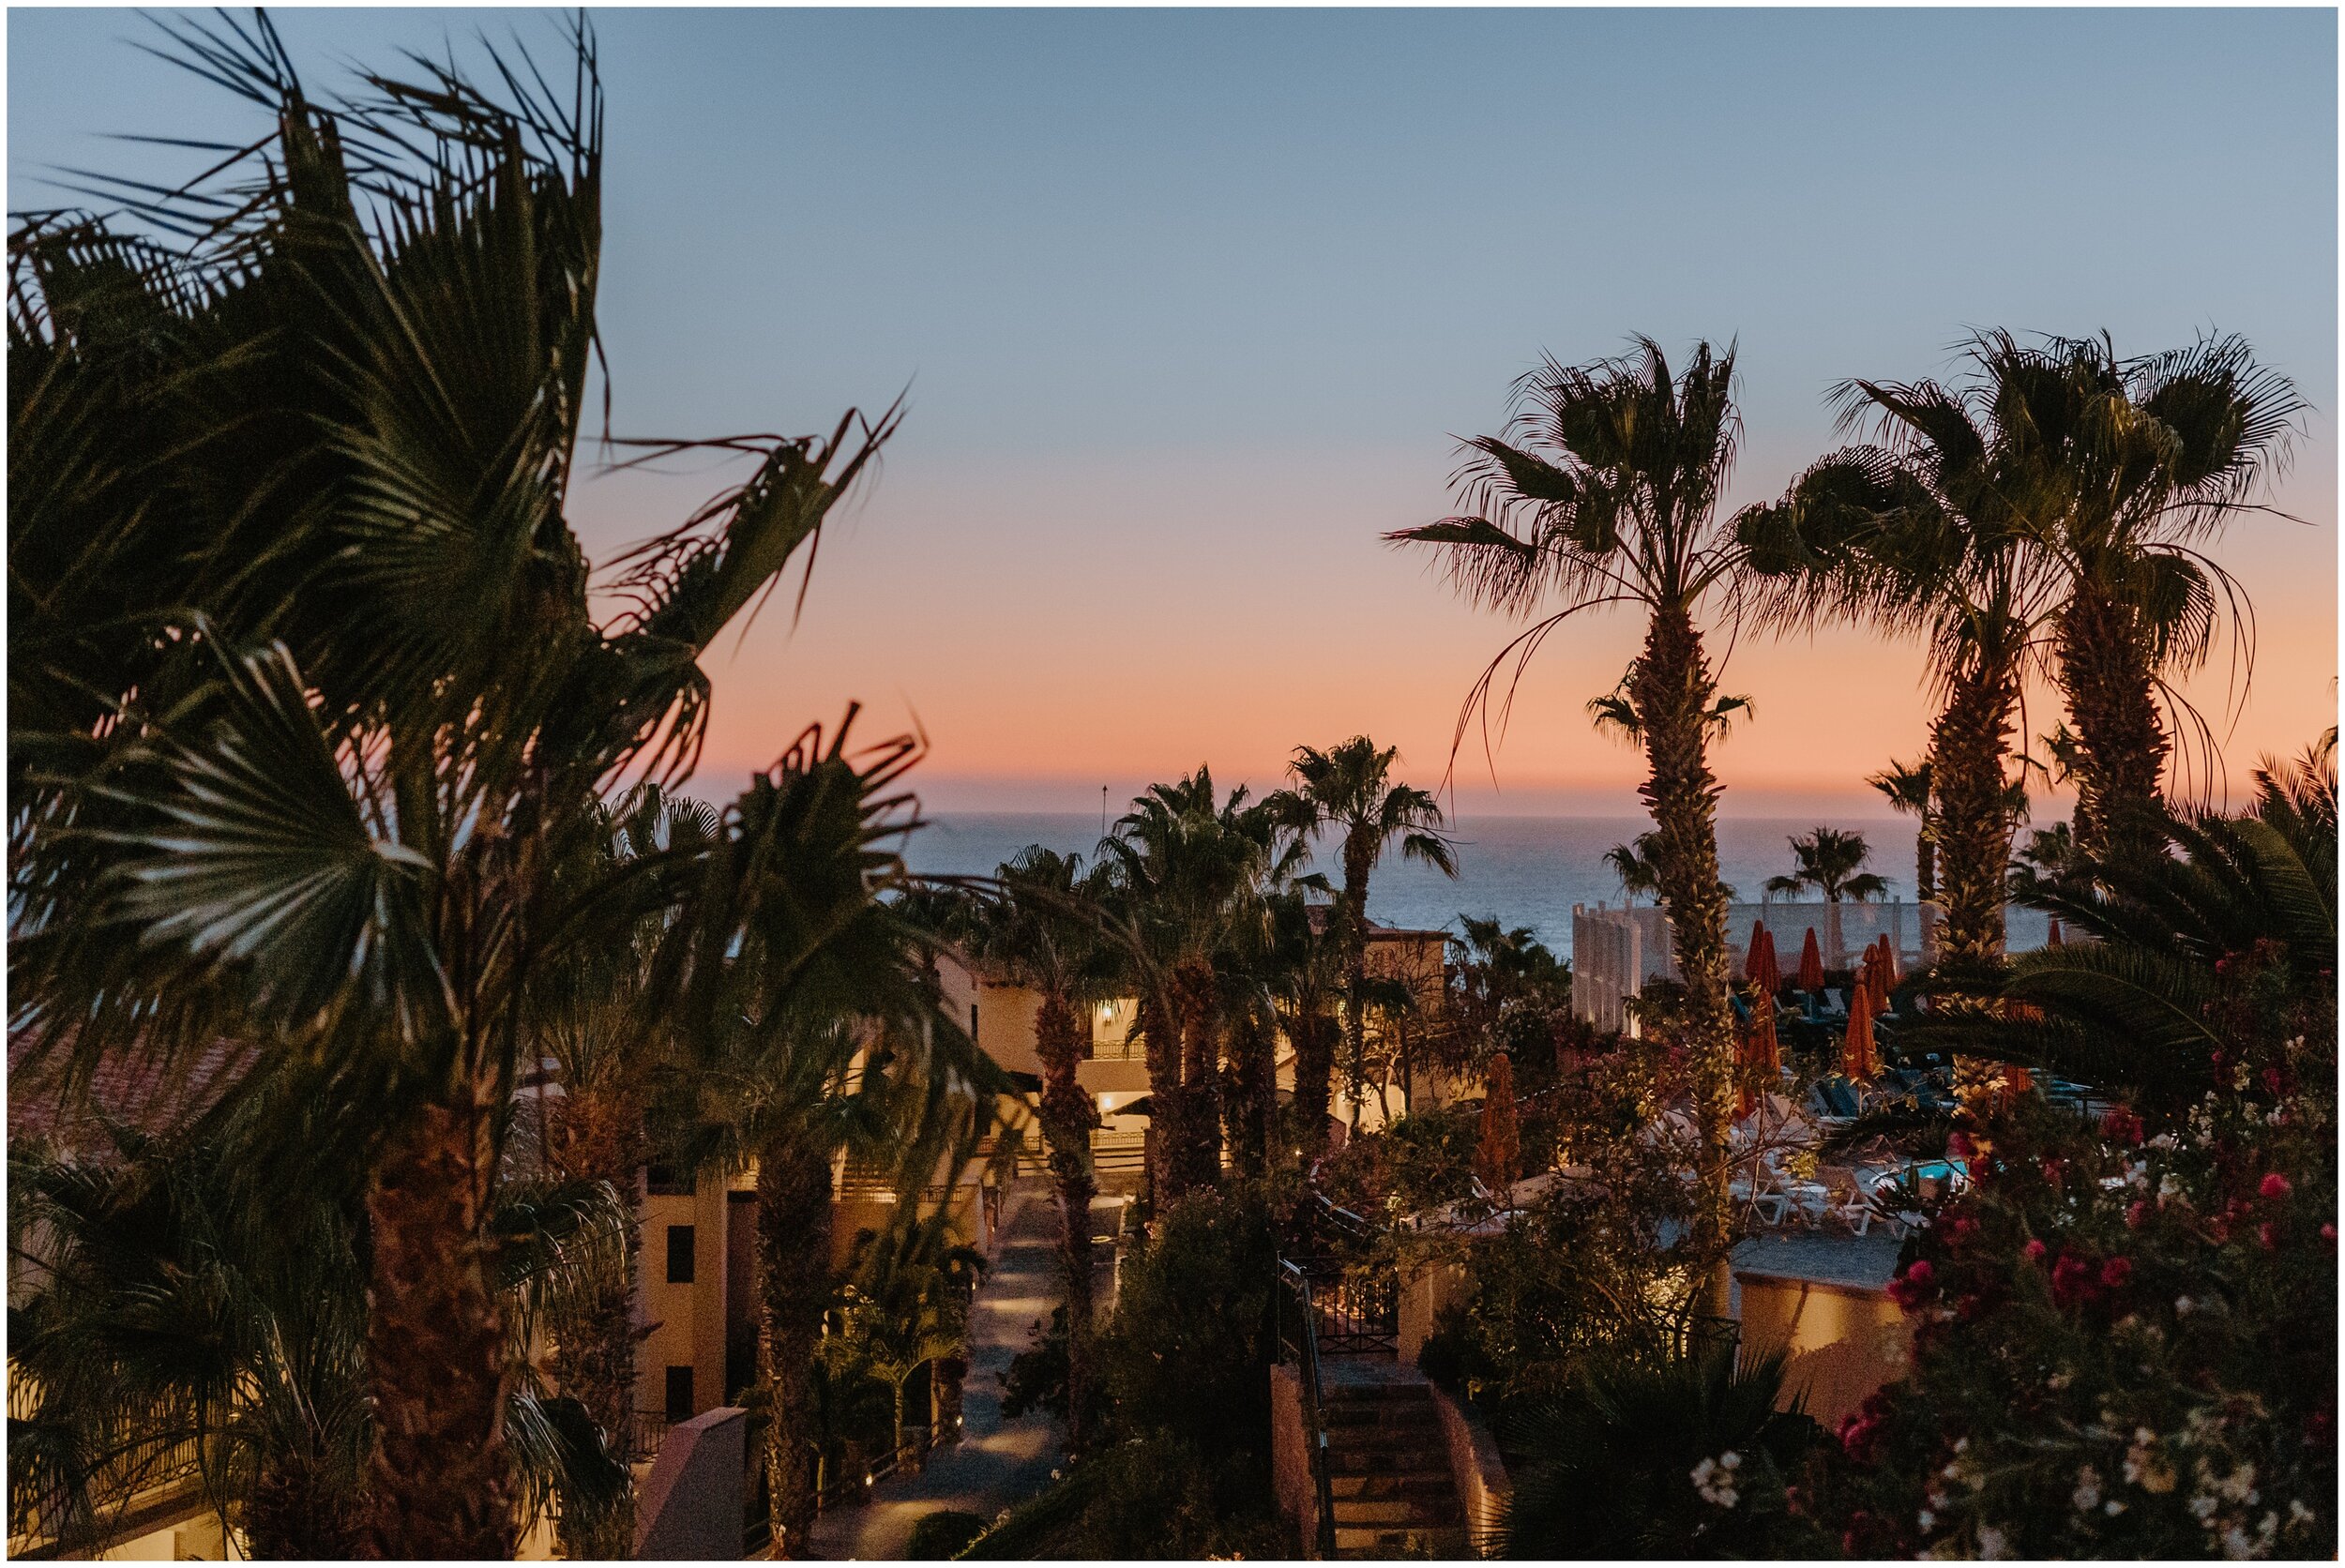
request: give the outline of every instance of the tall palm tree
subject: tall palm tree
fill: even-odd
[[[1881,772],[1868,776],[1866,782],[1882,793],[1894,810],[1916,820],[1915,860],[1915,897],[1926,904],[1936,897],[1935,851],[1932,837],[1930,772],[1927,757],[1911,764],[1893,761]]]
[[[1028,849],[998,869],[999,897],[978,905],[966,924],[974,957],[1005,966],[1040,995],[1035,1039],[1043,1072],[1040,1120],[1061,1211],[1060,1250],[1067,1323],[1069,1408],[1067,1440],[1071,1451],[1082,1452],[1089,1384],[1089,1353],[1094,1314],[1090,1207],[1097,1191],[1090,1139],[1099,1119],[1095,1100],[1078,1082],[1079,1064],[1088,1052],[1090,1006],[1112,993],[1114,950],[1091,907],[1106,889],[1098,868],[1086,871],[1079,855],[1064,855],[1037,846]]]
[[[832,1223],[835,1161],[850,1150],[870,1156],[911,1203],[945,1171],[954,1180],[1006,1081],[942,1009],[924,955],[933,937],[911,925],[893,892],[908,881],[899,847],[915,805],[899,785],[917,753],[908,739],[851,755],[845,724],[828,736],[814,728],[727,813],[719,841],[693,866],[696,882],[663,939],[648,987],[673,1038],[663,1048],[656,1115],[666,1154],[677,1167],[720,1177],[753,1169],[758,1397],[769,1413],[766,1474],[776,1552],[803,1556],[813,1522],[817,1348],[835,1288]]]
[[[1812,886],[1827,902],[1827,960],[1837,966],[1846,959],[1839,905],[1845,899],[1866,900],[1885,895],[1889,883],[1879,875],[1860,869],[1870,853],[1862,834],[1820,825],[1808,834],[1788,839],[1794,858],[1794,871],[1766,879],[1766,892],[1793,896]]]
[[[1281,823],[1303,840],[1326,830],[1339,837],[1340,889],[1335,908],[1339,937],[1345,954],[1347,1080],[1354,1131],[1358,1129],[1366,1082],[1367,899],[1371,874],[1388,848],[1397,843],[1404,859],[1419,861],[1454,879],[1457,873],[1454,854],[1443,832],[1443,810],[1431,792],[1394,781],[1389,775],[1399,748],[1380,748],[1363,734],[1323,751],[1307,746],[1297,748],[1290,767],[1296,785],[1270,797]]]
[[[1154,1148],[1150,1184],[1156,1202],[1167,1205],[1193,1185],[1212,1184],[1218,1169],[1218,1079],[1225,1018],[1224,987],[1250,929],[1264,918],[1263,891],[1278,881],[1293,852],[1279,850],[1277,818],[1241,786],[1218,797],[1208,767],[1176,783],[1151,785],[1098,847],[1109,868],[1106,899],[1135,936],[1129,945],[1147,957],[1139,970],[1140,1031],[1146,1045]]]
[[[2003,953],[2005,869],[2014,821],[2009,742],[2025,673],[2041,653],[2040,635],[2056,602],[2050,572],[2021,504],[2033,477],[2030,436],[1981,361],[1980,373],[1962,388],[1854,381],[1838,390],[1844,430],[1871,427],[1881,444],[1848,447],[1813,464],[1778,504],[1747,507],[1735,520],[1756,580],[1772,584],[1760,602],[1762,619],[1788,628],[1840,617],[1925,638],[1938,708],[1929,761],[1938,890],[1944,909],[1941,964],[1956,972],[1992,973]]]
[[[1735,1108],[1725,894],[1719,878],[1715,826],[1717,782],[1706,761],[1717,691],[1700,625],[1714,591],[1732,591],[1744,552],[1716,511],[1740,431],[1731,395],[1734,355],[1699,343],[1684,371],[1673,378],[1659,345],[1641,338],[1634,354],[1573,368],[1551,360],[1518,383],[1510,436],[1475,438],[1458,477],[1470,513],[1394,534],[1395,541],[1435,546],[1467,597],[1508,613],[1528,613],[1552,595],[1566,601],[1509,644],[1517,673],[1556,624],[1588,611],[1623,603],[1644,611],[1647,635],[1624,688],[1642,727],[1649,774],[1641,791],[1654,818],[1663,896],[1687,990],[1687,1028],[1695,1065],[1702,1132],[1702,1251],[1709,1263],[1701,1310],[1721,1319],[1729,1314],[1728,1132]],[[1504,653],[1468,701],[1486,708]]]
[[[308,95],[265,18],[250,29],[173,23],[190,66],[269,110],[276,130],[192,190],[144,202],[144,233],[194,240],[132,239],[100,222],[35,219],[10,243],[11,688],[12,1018],[38,1058],[83,1067],[110,1047],[170,1056],[229,1033],[259,1042],[321,1102],[350,1108],[330,1139],[276,1151],[284,1165],[355,1164],[365,1171],[371,1281],[366,1358],[376,1415],[368,1547],[391,1558],[502,1558],[515,1542],[503,1328],[489,1206],[525,1048],[522,1003],[533,976],[577,947],[606,943],[670,895],[660,856],[579,888],[554,877],[604,791],[631,769],[680,776],[695,757],[709,701],[698,655],[764,596],[894,428],[847,418],[831,437],[730,443],[756,464],[751,478],[626,560],[619,614],[598,619],[565,504],[597,336],[602,107],[591,38],[579,30],[567,95],[525,62],[503,62],[494,97],[448,68],[416,65],[420,81],[371,77],[356,100],[327,107]]]
[[[1313,902],[1311,894],[1328,892],[1324,879],[1314,875],[1276,892],[1270,900],[1266,952],[1262,966],[1278,1029],[1292,1046],[1293,1083],[1287,1135],[1298,1158],[1306,1155],[1323,1141],[1331,1108],[1333,1066],[1339,1026],[1339,1009],[1346,982],[1345,953],[1326,915],[1326,905]],[[1275,1050],[1275,1036],[1263,1044]]]
[[[2188,713],[2167,681],[2204,662],[2225,619],[2245,622],[2245,602],[2238,584],[2200,548],[2241,513],[2266,510],[2254,498],[2286,456],[2290,434],[2305,406],[2288,378],[2258,364],[2245,339],[2206,335],[2187,348],[2121,360],[2109,339],[2046,339],[2031,346],[1994,333],[1981,338],[1977,355],[2028,441],[2028,505],[2040,542],[2056,562],[2064,591],[2055,629],[2055,668],[2075,729],[2080,761],[2077,834],[2087,852],[2154,852],[2162,824],[2160,780],[2175,743],[2160,705]]]

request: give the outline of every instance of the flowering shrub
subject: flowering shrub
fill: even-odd
[[[1976,1184],[1913,1241],[1890,1291],[1914,1325],[1911,1372],[1850,1417],[1814,1477],[1809,1513],[1845,1552],[1858,1556],[2330,1557],[2336,1553],[2336,1018],[2333,1003],[2272,983],[2272,968],[2253,952],[2226,961],[2224,992],[2210,1011],[2228,1043],[2216,1064],[2218,1089],[2155,1121],[2121,1105],[2094,1125],[2025,1096],[1985,1133],[1959,1138]]]

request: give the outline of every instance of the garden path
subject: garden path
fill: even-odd
[[[892,1477],[874,1488],[868,1505],[827,1509],[814,1525],[813,1555],[829,1560],[900,1560],[917,1519],[932,1511],[954,1508],[988,1518],[1042,1490],[1064,1461],[1052,1418],[1040,1412],[1006,1420],[1001,1411],[1002,1377],[1013,1356],[1029,1347],[1032,1325],[1048,1319],[1058,1300],[1055,1249],[1056,1212],[1046,1178],[1027,1177],[1013,1184],[991,1267],[973,1300],[970,1320],[970,1368],[963,1394],[964,1434],[960,1445],[936,1451],[923,1473]]]

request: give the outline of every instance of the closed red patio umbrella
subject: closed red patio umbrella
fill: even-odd
[[[1761,931],[1762,967],[1758,983],[1763,994],[1771,999],[1780,992],[1783,983],[1777,948],[1770,930],[1763,927]]]
[[[1763,922],[1755,919],[1741,968],[1742,978],[1754,985],[1760,981],[1766,929]]]
[[[1799,988],[1812,992],[1821,991],[1823,986],[1823,970],[1820,945],[1815,928],[1810,927],[1807,928],[1797,977]]]
[[[1880,1067],[1873,1047],[1873,1025],[1876,1013],[1875,1002],[1869,985],[1860,979],[1849,1007],[1849,1021],[1841,1055],[1841,1072],[1852,1080],[1870,1080],[1877,1073]]]

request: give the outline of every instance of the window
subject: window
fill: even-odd
[[[978,1041],[979,1012],[977,1003],[973,1001],[970,1006],[970,1019],[969,1035],[973,1044]]]
[[[695,1277],[695,1228],[690,1225],[672,1225],[667,1228],[667,1282],[673,1284],[692,1284]]]
[[[695,1413],[693,1406],[694,1367],[688,1364],[667,1366],[665,1370],[665,1414],[668,1422],[673,1424],[690,1419]]]
[[[693,1196],[694,1184],[689,1175],[681,1175],[669,1167],[654,1163],[646,1168],[646,1188],[650,1196]]]

